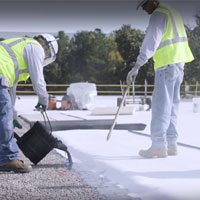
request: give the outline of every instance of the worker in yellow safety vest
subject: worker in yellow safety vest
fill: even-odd
[[[26,81],[30,76],[34,91],[35,91],[38,96],[38,102],[35,108],[46,110],[48,103],[48,94],[46,89],[46,85],[43,74],[43,67],[55,61],[58,48],[57,39],[53,35],[49,34],[41,34],[31,38],[24,37],[7,39],[0,42],[0,171],[12,171],[18,173],[24,173],[32,171],[32,167],[26,164],[18,159],[19,149],[16,142],[14,138],[14,127],[22,128],[21,124],[17,120],[17,114],[14,108],[15,101],[16,95],[16,87],[18,82],[22,81]]]
[[[152,56],[154,61],[155,78],[154,89],[152,99],[152,109],[151,132],[151,136],[152,144],[150,148],[146,150],[140,150],[139,155],[146,158],[159,157],[166,157],[169,155],[177,155],[178,152],[177,147],[177,138],[178,134],[176,129],[178,109],[180,101],[180,87],[183,80],[184,72],[184,64],[190,62],[194,59],[191,51],[188,45],[188,40],[182,19],[179,13],[172,7],[157,0],[138,0],[137,9],[141,7],[150,15],[151,15],[147,31],[134,67],[128,72],[126,80],[129,85],[136,77],[141,66],[143,66]]]

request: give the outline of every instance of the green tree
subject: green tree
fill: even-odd
[[[142,42],[144,38],[144,33],[139,30],[133,29],[132,29],[130,25],[123,25],[121,29],[116,31],[115,32],[115,39],[117,43],[118,47],[118,49],[124,61],[123,66],[121,66],[121,68],[118,73],[119,75],[120,80],[125,80],[128,72],[129,72],[134,65],[139,54],[140,48],[142,44]],[[141,68],[136,80],[137,83],[141,83],[143,84],[145,79],[149,82],[147,83],[152,83],[153,81],[154,74],[153,67],[153,63],[151,59],[150,60],[150,61]]]
[[[71,76],[70,82],[85,81],[89,81],[85,79],[85,75],[89,73],[89,65],[88,67],[89,53],[90,46],[89,37],[90,33],[85,31],[83,31],[75,34],[73,38],[71,39],[70,44],[70,52],[69,61]],[[90,37],[90,41],[92,38],[92,34]]]
[[[186,26],[187,33],[189,40],[189,45],[193,54],[194,58],[195,58],[193,62],[189,63],[186,63],[185,68],[185,73],[184,78],[188,83],[193,84],[197,81],[199,81],[200,83],[200,15],[196,15],[196,22],[197,26],[192,30],[187,27]]]
[[[115,84],[119,83],[119,71],[121,71],[121,66],[122,66],[124,61],[119,51],[118,50],[117,43],[116,43],[114,35],[109,35],[111,36],[107,37],[106,44],[105,43],[106,55],[105,60],[106,64],[104,68],[102,69],[101,74],[104,78],[101,82],[103,83],[103,81],[108,84]]]
[[[113,39],[109,38],[103,33],[102,33],[100,29],[96,29],[90,32],[86,31],[79,32],[72,38],[70,46],[71,51],[70,52],[70,58],[69,60],[73,76],[71,77],[71,81],[87,81],[96,83],[100,83],[110,81],[111,75],[113,71],[114,66],[111,60],[111,54],[114,55],[117,50],[115,42]]]

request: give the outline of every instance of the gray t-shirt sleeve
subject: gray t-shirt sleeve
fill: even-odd
[[[24,59],[28,67],[28,69],[34,90],[38,96],[38,103],[48,106],[48,94],[46,88],[46,83],[44,79],[43,70],[43,65],[45,54],[44,56],[44,51],[42,47],[42,46],[34,44],[27,44],[24,49],[23,55],[24,57]]]
[[[166,15],[161,13],[156,12],[151,15],[148,27],[147,26],[146,34],[141,47],[140,49],[140,53],[137,58],[136,65],[138,67],[140,67],[144,65],[155,53],[159,45],[166,30],[167,22],[167,17]]]

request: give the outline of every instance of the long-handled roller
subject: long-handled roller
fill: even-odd
[[[107,136],[107,141],[110,139],[111,135],[112,132],[114,128],[117,121],[117,118],[119,114],[121,108],[124,103],[126,97],[130,86],[131,85],[131,81],[127,86],[127,87],[123,95],[123,97],[118,109],[116,114],[112,125]],[[134,77],[133,80],[133,82],[135,82],[135,78],[137,77]]]

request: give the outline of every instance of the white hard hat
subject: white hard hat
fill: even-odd
[[[138,0],[136,8],[136,10],[138,10],[140,6],[144,5],[148,0]]]
[[[48,56],[46,57],[45,58],[43,66],[45,66],[55,61],[56,59],[56,55],[58,51],[58,45],[57,40],[59,39],[56,39],[53,35],[49,34],[48,34],[44,33],[46,34],[41,34],[34,37],[35,39],[43,37],[41,38],[45,39],[45,43],[49,48],[50,52]]]

